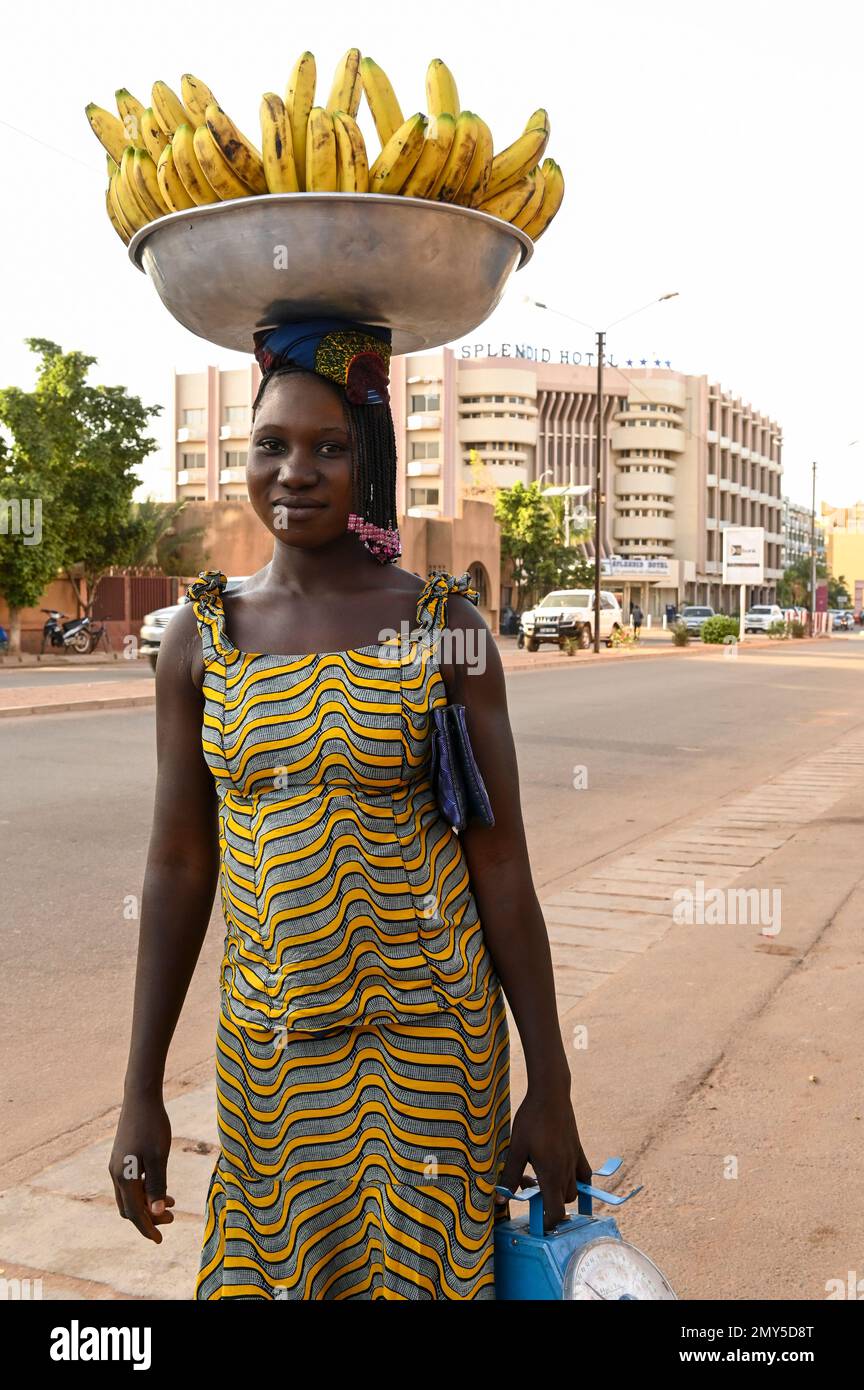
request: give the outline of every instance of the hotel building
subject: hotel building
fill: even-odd
[[[719,610],[737,606],[737,590],[722,585],[722,532],[729,525],[763,526],[766,534],[765,584],[747,594],[752,603],[772,600],[783,566],[782,435],[778,424],[707,377],[682,374],[664,365],[610,365],[604,370],[603,526],[600,540],[610,585],[658,615],[667,603],[708,603]],[[578,361],[537,361],[538,351],[502,344],[499,354],[476,355],[466,347],[392,359],[391,396],[399,457],[398,500],[400,518],[459,523],[466,498],[476,497],[479,478],[486,498],[517,483],[593,488],[596,444],[596,368]],[[255,364],[246,369],[175,377],[176,496],[210,502],[245,500],[244,472],[253,400],[260,378]],[[484,607],[498,608],[498,576],[486,575],[483,587],[489,591]],[[505,576],[501,587],[500,606],[513,597]],[[593,555],[593,537],[584,541],[586,554]]]

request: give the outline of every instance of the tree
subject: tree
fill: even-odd
[[[35,389],[29,392],[13,386],[0,391],[0,422],[10,438],[2,453],[2,497],[29,496],[41,500],[42,536],[38,546],[23,545],[23,537],[1,535],[0,585],[10,607],[10,627],[17,643],[20,608],[35,604],[48,581],[64,568],[82,608],[89,611],[100,576],[114,566],[126,564],[141,538],[130,512],[131,495],[140,481],[134,471],[155,447],[155,441],[145,433],[149,418],[161,413],[161,406],[147,406],[120,386],[90,386],[86,379],[96,359],[79,352],[64,353],[58,345],[45,339],[26,339],[28,347],[40,358]],[[87,580],[87,600],[83,595],[79,579]],[[26,553],[44,548],[41,559]]]
[[[811,558],[802,557],[786,568],[778,586],[778,603],[784,607],[811,607]],[[817,583],[827,581],[828,589],[828,608],[840,608],[850,601],[845,576],[836,577],[829,575],[826,562],[817,560],[816,569]]]
[[[586,557],[580,539],[584,533],[571,531],[569,547],[564,544],[563,498],[546,498],[534,481],[527,487],[521,483],[499,491],[495,504],[495,514],[500,526],[502,555],[512,562],[517,595],[516,608],[523,609],[526,598],[533,601],[553,589],[593,585],[594,563]]]
[[[132,534],[125,568],[140,571],[155,570],[164,575],[183,575],[196,572],[205,567],[206,557],[201,542],[206,533],[204,528],[199,526],[180,531],[176,522],[189,504],[184,500],[164,504],[149,498],[132,506],[131,526]]]

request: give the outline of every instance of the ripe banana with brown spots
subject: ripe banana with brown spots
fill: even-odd
[[[395,194],[399,193],[419,160],[423,148],[427,119],[423,113],[417,113],[403,122],[390,138],[374,162],[369,172],[369,192],[381,194]]]
[[[537,212],[523,229],[535,243],[547,228],[559,210],[564,197],[564,178],[560,166],[549,157],[543,161],[544,189],[543,199]]]
[[[337,156],[337,186],[339,192],[366,193],[369,187],[369,170],[364,138],[357,122],[351,114],[337,109],[333,114],[334,130],[336,138]]]
[[[427,128],[423,148],[418,161],[401,190],[402,195],[423,198],[429,198],[432,189],[442,172],[453,142],[456,124],[456,119],[448,113],[444,113],[430,119]]]
[[[353,48],[347,51],[337,67],[326,108],[332,115],[337,111],[343,111],[352,117],[356,117],[358,111],[363,88],[360,66],[361,55],[359,49]]]
[[[263,95],[259,111],[262,139],[262,155],[268,191],[272,193],[291,193],[299,191],[298,173],[295,165],[292,134],[286,109],[282,100],[277,94],[270,92]]]
[[[254,146],[239,130],[223,109],[213,102],[206,107],[206,125],[223,157],[236,177],[254,193],[264,193],[268,191],[263,161],[260,154]]]
[[[324,107],[313,107],[309,115],[306,148],[305,188],[309,192],[338,192],[338,173],[336,140],[333,117]]]
[[[306,190],[306,149],[309,115],[314,105],[317,77],[316,62],[313,53],[306,51],[298,59],[288,81],[284,103],[292,138],[295,168],[300,192]]]

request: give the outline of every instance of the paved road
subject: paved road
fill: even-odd
[[[117,1103],[125,1065],[137,928],[128,903],[139,894],[151,822],[154,767],[153,711],[83,713],[5,721],[0,727],[0,836],[5,910],[1,943],[7,1047],[2,1184],[20,1179],[22,1164],[11,1160],[59,1135],[73,1148],[76,1129]],[[771,647],[749,656],[646,660],[513,675],[508,682],[508,698],[520,762],[523,806],[537,889],[546,897],[558,882],[572,882],[575,871],[663,826],[709,809],[716,799],[764,780],[795,760],[830,744],[861,722],[860,690],[864,647],[850,643],[824,648]],[[211,1058],[222,928],[216,913],[171,1053],[172,1077]],[[573,789],[573,767],[586,768],[587,790]]]
[[[79,684],[98,681],[114,681],[127,678],[133,681],[152,678],[153,673],[148,662],[137,660],[126,662],[108,663],[101,665],[92,664],[79,667],[71,664],[57,667],[27,666],[17,667],[0,666],[0,692],[6,688],[42,686],[49,689],[68,684]]]

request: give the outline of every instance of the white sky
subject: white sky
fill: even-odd
[[[0,234],[0,384],[33,383],[25,336],[47,337],[98,357],[97,379],[124,385],[167,410],[153,431],[166,446],[171,371],[238,365],[244,360],[191,336],[168,316],[148,279],[132,267],[104,212],[105,158],[82,113],[89,100],[113,110],[113,90],[124,85],[147,103],[155,78],[175,86],[187,69],[204,79],[243,130],[257,141],[257,102],[265,89],[281,92],[299,51],[314,51],[325,101],[334,66],[346,48],[356,44],[387,70],[406,115],[425,106],[424,73],[431,57],[444,57],[456,75],[462,104],[487,118],[500,148],[519,134],[529,113],[542,104],[552,117],[549,152],[563,168],[568,187],[563,209],[490,322],[472,338],[591,349],[589,332],[520,302],[526,293],[600,329],[669,290],[681,294],[612,331],[607,345],[617,361],[657,355],[683,371],[707,374],[778,420],[784,430],[784,491],[809,504],[811,460],[819,461],[818,496],[842,506],[864,494],[862,303],[862,7],[849,0],[711,0],[631,0],[526,4],[524,0],[439,0],[435,6],[337,0],[310,6],[151,0],[145,5],[43,2],[4,8],[5,63],[0,93],[0,153],[6,179]],[[372,149],[373,131],[364,102],[360,121]],[[48,149],[8,128],[11,124],[55,149]],[[167,451],[148,468],[167,467]]]

